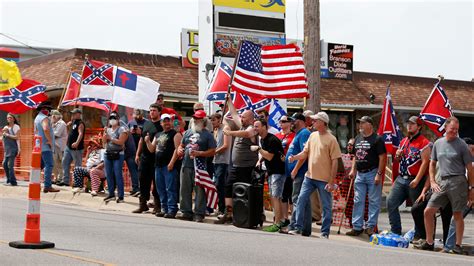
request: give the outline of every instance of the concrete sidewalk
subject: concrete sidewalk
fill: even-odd
[[[41,193],[41,203],[67,205],[82,208],[93,211],[108,212],[120,212],[121,215],[152,215],[151,210],[143,214],[133,214],[132,211],[138,207],[138,198],[129,196],[126,192],[125,203],[117,203],[113,201],[106,204],[103,200],[107,194],[100,194],[97,196],[93,197],[88,193],[73,193],[71,187],[62,187],[54,186],[62,191],[55,193]],[[28,193],[28,182],[20,181],[16,187],[0,185],[0,198],[10,198],[27,199]],[[337,233],[338,226],[332,224],[330,238],[336,240],[348,242],[355,242],[367,244],[370,238],[364,234],[358,237],[351,237],[344,235],[349,229],[342,227],[340,236]],[[474,246],[474,214],[470,213],[465,220],[465,231],[463,244],[470,246]],[[413,221],[410,213],[406,212],[401,213],[403,229],[404,233],[414,227]],[[379,214],[379,230],[390,230],[387,212]],[[273,215],[272,212],[266,211],[266,221],[263,226],[271,225]],[[436,237],[437,239],[442,238],[441,220],[439,218]],[[318,237],[320,232],[320,227],[313,223],[313,237]],[[217,218],[214,216],[207,216],[204,223],[213,223]],[[6,179],[0,179],[0,184],[4,184]],[[28,207],[25,206],[25,213]],[[438,247],[442,244],[438,243]]]

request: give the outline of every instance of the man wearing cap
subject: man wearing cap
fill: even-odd
[[[180,132],[184,131],[185,123],[182,118],[173,108],[165,107],[164,102],[164,94],[160,93],[159,93],[157,97],[156,104],[158,104],[161,108],[161,114],[170,114],[172,117],[172,119],[177,119],[179,124],[182,131]]]
[[[178,156],[184,156],[181,169],[180,196],[180,208],[182,215],[177,218],[190,221],[193,219],[193,213],[196,222],[203,222],[206,211],[206,197],[204,188],[195,184],[195,164],[202,164],[206,167],[206,161],[208,157],[213,157],[215,153],[216,143],[212,134],[207,129],[207,124],[210,123],[207,118],[204,110],[197,110],[193,115],[194,122],[189,129],[185,132],[178,150]],[[193,188],[195,200],[194,213],[192,208]]]
[[[304,118],[305,116],[305,124],[307,128],[310,132],[314,131],[313,128],[313,122],[311,118],[311,116],[314,116],[314,112],[310,110],[305,110],[303,113]]]
[[[421,193],[426,180],[430,154],[431,153],[430,142],[426,137],[421,134],[422,124],[422,120],[416,116],[411,116],[407,122],[407,136],[400,143],[399,148],[396,153],[395,160],[399,161],[400,165],[400,174],[394,182],[387,199],[387,208],[392,232],[401,236],[402,230],[399,207],[405,200],[410,199],[413,203],[417,200]],[[420,238],[420,230],[424,230],[424,228],[415,228],[415,238]]]
[[[52,126],[53,128],[55,139],[55,145],[53,157],[54,159],[54,164],[53,173],[55,177],[55,182],[53,182],[57,184],[59,183],[63,183],[63,176],[62,161],[64,150],[66,146],[67,137],[68,137],[67,127],[66,123],[62,120],[62,114],[57,110],[53,110],[51,113]]]
[[[54,143],[55,139],[51,121],[49,117],[52,108],[49,102],[43,102],[36,108],[39,112],[35,118],[34,123],[34,133],[41,137],[41,168],[44,169],[44,186],[43,191],[44,193],[53,192],[59,192],[59,190],[52,188],[52,184],[51,179],[54,162],[53,161]]]
[[[314,119],[313,126],[317,131],[311,134],[302,152],[296,155],[289,157],[290,162],[297,160],[301,161],[308,160],[308,171],[306,172],[296,206],[297,213],[296,216],[296,223],[294,229],[288,232],[290,235],[302,234],[303,226],[306,222],[306,219],[312,219],[305,214],[305,210],[310,203],[310,195],[316,190],[318,190],[322,204],[323,211],[322,216],[321,238],[325,239],[329,238],[332,215],[332,192],[334,189],[334,180],[337,173],[338,159],[342,157],[337,138],[328,131],[329,117],[325,112],[319,112],[310,118]]]
[[[463,251],[461,246],[464,232],[464,222],[462,212],[467,204],[471,204],[474,200],[474,171],[472,163],[472,158],[468,146],[462,139],[458,137],[459,125],[459,120],[453,116],[446,119],[445,124],[446,131],[445,136],[440,138],[434,143],[431,155],[431,160],[429,168],[430,183],[433,193],[424,212],[424,218],[426,230],[426,239],[419,248],[425,250],[434,250],[434,218],[438,209],[450,203],[452,207],[453,214],[456,230],[456,238],[455,245],[453,249],[454,253],[462,254]],[[436,182],[436,164],[439,163],[439,169],[440,181]],[[468,179],[466,179],[466,169],[467,171]]]
[[[234,137],[234,142],[231,155],[232,161],[225,185],[225,200],[226,210],[224,216],[213,223],[220,224],[231,223],[233,219],[232,198],[232,194],[233,184],[237,182],[252,183],[254,176],[254,169],[258,160],[258,155],[249,148],[253,145],[257,145],[257,140],[256,133],[253,127],[254,119],[254,113],[250,110],[243,111],[240,117],[239,116],[231,100],[227,98],[228,102],[229,110],[232,116],[232,120],[236,125],[239,130],[224,129],[224,134],[229,136]]]
[[[289,231],[294,230],[296,225],[297,208],[296,208],[302,184],[304,180],[304,176],[308,169],[308,164],[307,160],[300,160],[297,162],[290,162],[289,158],[302,152],[311,133],[306,127],[306,119],[304,115],[300,113],[295,113],[291,118],[296,135],[289,147],[286,157],[286,169],[287,173],[293,180],[292,197],[293,207],[293,211],[290,224],[288,228]],[[307,236],[311,235],[311,219],[305,219],[302,228],[302,235]],[[305,210],[305,216],[311,217],[311,204],[307,204]],[[286,233],[283,229],[281,232]]]
[[[155,152],[150,152],[144,139],[147,135],[151,138],[156,135],[156,133],[163,131],[160,121],[160,118],[162,109],[160,105],[155,103],[150,105],[149,110],[149,120],[146,120],[144,124],[135,158],[135,162],[137,163],[139,172],[139,187],[140,191],[139,202],[139,207],[131,212],[136,213],[140,213],[148,211],[147,201],[150,199],[150,191],[155,178]],[[154,198],[154,208],[152,213],[155,214],[161,211],[160,200],[159,195],[156,188],[151,191]]]
[[[76,168],[82,166],[82,155],[84,147],[85,125],[81,118],[82,114],[82,109],[76,108],[71,111],[71,117],[72,121],[67,125],[71,127],[67,141],[67,144],[65,148],[62,161],[63,173],[63,182],[56,185],[65,186],[70,186],[70,165],[73,160]]]
[[[182,136],[175,131],[172,126],[170,114],[161,114],[161,126],[163,127],[163,131],[156,133],[152,143],[148,134],[144,139],[150,152],[155,152],[155,180],[156,188],[160,197],[161,205],[161,211],[155,214],[158,217],[175,218],[178,209],[177,200],[177,171],[175,167],[175,163],[178,159],[177,150],[179,148],[182,138]]]
[[[354,202],[352,218],[353,229],[345,234],[356,237],[363,232],[364,216],[365,202],[366,194],[368,194],[368,203],[369,214],[366,228],[366,232],[369,236],[373,234],[377,223],[381,205],[382,183],[382,176],[386,161],[385,155],[386,153],[385,144],[382,138],[374,132],[372,117],[364,116],[358,120],[359,124],[359,130],[360,134],[356,137],[355,144],[355,156],[352,163],[352,168],[349,175],[352,178],[356,177],[354,184]]]

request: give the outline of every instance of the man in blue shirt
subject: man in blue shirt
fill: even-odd
[[[296,134],[296,135],[288,150],[285,161],[286,167],[286,175],[290,175],[293,179],[293,189],[292,196],[293,206],[296,206],[298,198],[304,178],[304,176],[308,169],[308,165],[306,161],[304,163],[299,161],[291,163],[288,160],[289,157],[299,154],[304,148],[304,146],[308,139],[311,133],[306,127],[305,120],[305,116],[300,113],[296,113],[291,117],[289,117],[289,120],[292,120]],[[302,235],[307,236],[311,235],[311,219],[305,219],[305,223],[303,226]],[[293,212],[291,218],[291,222],[289,226],[288,230],[293,230],[296,223],[296,208],[293,208]],[[311,208],[309,203],[305,210],[307,217],[311,217]],[[288,231],[280,231],[284,233]]]

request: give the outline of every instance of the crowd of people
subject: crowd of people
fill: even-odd
[[[52,109],[48,103],[40,104],[34,123],[35,134],[42,137],[41,153],[44,176],[44,193],[60,192],[51,185],[68,186],[72,183],[74,193],[84,192],[88,187],[85,177],[90,183],[90,194],[95,197],[106,188],[107,194],[103,201],[124,202],[124,186],[123,163],[126,162],[131,181],[131,196],[139,197],[139,207],[132,213],[143,213],[152,208],[152,213],[160,217],[202,222],[211,211],[217,214],[216,224],[233,223],[232,187],[236,182],[253,183],[257,173],[266,173],[273,215],[273,224],[262,229],[265,231],[307,236],[311,235],[313,218],[321,227],[321,238],[329,238],[332,220],[333,200],[332,193],[339,188],[335,183],[339,162],[343,154],[336,138],[329,128],[330,118],[325,112],[314,113],[308,110],[279,118],[280,131],[268,125],[268,112],[246,110],[239,114],[232,103],[228,100],[228,117],[221,109],[208,117],[201,103],[195,103],[192,118],[186,130],[185,123],[175,110],[164,106],[163,94],[159,94],[156,102],[149,107],[147,120],[143,110],[134,110],[133,119],[127,124],[122,122],[117,112],[110,112],[105,130],[85,143],[85,126],[80,108],[71,111],[71,122],[65,123],[60,112]],[[445,124],[447,134],[433,143],[422,134],[423,122],[414,115],[406,121],[407,137],[402,140],[393,161],[400,163],[400,173],[395,179],[386,203],[392,232],[401,235],[402,227],[398,207],[408,200],[414,204],[411,210],[415,226],[414,247],[433,251],[434,218],[439,209],[443,219],[443,239],[446,252],[462,253],[462,243],[464,227],[463,219],[471,210],[471,205],[474,200],[474,174],[473,169],[474,143],[470,138],[462,139],[458,137],[459,121],[454,117],[448,118]],[[347,142],[352,161],[349,177],[354,180],[354,203],[350,220],[352,229],[345,234],[352,236],[377,233],[387,155],[384,140],[375,133],[373,119],[368,115],[357,120],[360,134]],[[3,128],[4,160],[3,164],[9,185],[17,185],[13,169],[13,162],[20,152],[19,139],[20,129],[14,115],[8,114],[8,124]],[[217,210],[207,209],[205,188],[195,184],[195,170],[198,166],[207,170],[216,185],[219,201]],[[84,167],[82,158],[86,148]],[[70,166],[73,161],[75,165],[71,172]]]

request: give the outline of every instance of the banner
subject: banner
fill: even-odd
[[[353,68],[353,45],[339,44],[332,43],[328,43],[327,58],[328,68],[327,66],[328,72],[328,78],[334,78],[341,79],[352,80]]]
[[[238,46],[240,41],[250,41],[254,43],[259,44],[266,46],[281,45],[286,44],[285,38],[267,37],[263,37],[251,35],[247,35],[227,34],[215,33],[214,54],[215,56],[230,57],[235,57],[238,52]]]

